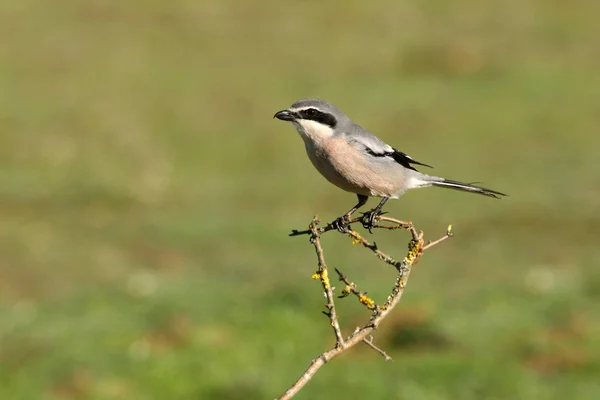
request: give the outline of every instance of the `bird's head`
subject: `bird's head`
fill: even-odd
[[[339,124],[344,122],[348,119],[341,111],[331,104],[322,100],[314,99],[306,99],[294,102],[288,109],[277,112],[273,117],[281,120],[291,122],[303,138],[315,141],[333,136]]]

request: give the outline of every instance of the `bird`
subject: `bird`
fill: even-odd
[[[324,100],[308,98],[296,101],[289,108],[276,112],[273,117],[292,124],[303,140],[308,157],[317,171],[331,183],[343,190],[357,195],[358,203],[330,224],[341,232],[346,232],[352,214],[365,205],[370,197],[377,197],[382,199],[376,207],[363,214],[360,222],[371,232],[377,217],[382,214],[382,209],[389,199],[397,199],[410,189],[429,187],[440,187],[462,191],[499,199],[507,194],[470,183],[466,183],[426,174],[418,171],[415,166],[432,168],[431,166],[416,160],[405,153],[387,144],[377,136],[354,122],[336,106]]]

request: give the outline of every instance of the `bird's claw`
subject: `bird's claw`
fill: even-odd
[[[342,216],[335,219],[337,220],[332,221],[330,225],[331,225],[333,229],[335,229],[341,233],[348,233],[348,226],[349,222],[346,216]]]
[[[375,223],[375,219],[379,216],[386,214],[386,212],[381,212],[377,210],[373,210],[363,213],[360,223],[361,222],[362,223],[363,227],[369,231],[369,233],[372,233],[372,228],[374,227]]]

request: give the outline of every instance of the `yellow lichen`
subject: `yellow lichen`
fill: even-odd
[[[311,278],[316,280],[319,279],[323,285],[325,289],[329,289],[330,286],[327,269],[323,268],[318,270],[313,274],[312,274]]]
[[[352,289],[350,285],[346,285],[344,289],[342,291],[340,295],[340,297],[346,297],[351,293],[351,289]]]
[[[353,239],[352,244],[353,245],[359,244],[361,241],[362,237],[358,233],[354,232],[354,234],[349,234],[349,237]]]
[[[408,247],[409,247],[409,251],[405,259],[406,262],[411,265],[415,263],[422,253],[422,241],[420,240],[411,240]]]
[[[359,301],[368,308],[372,310],[375,306],[375,304],[373,300],[369,297],[364,294],[361,294],[359,297]]]

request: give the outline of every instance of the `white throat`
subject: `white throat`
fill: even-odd
[[[309,120],[297,120],[293,122],[293,123],[298,132],[306,142],[307,139],[308,141],[319,143],[329,138],[334,135],[334,130],[329,126],[315,121]]]

